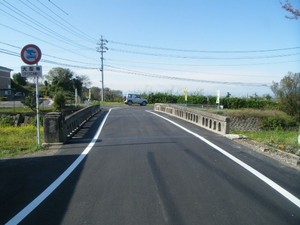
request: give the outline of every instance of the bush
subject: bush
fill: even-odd
[[[12,116],[6,115],[0,115],[0,127],[3,127],[10,126],[14,125],[14,118]]]
[[[36,95],[34,92],[26,96],[24,100],[23,99],[22,103],[27,106],[34,111],[36,108]]]
[[[65,108],[66,100],[66,99],[63,93],[61,92],[57,92],[54,98],[54,107],[57,112],[57,110],[59,111],[63,111],[61,110]]]
[[[221,105],[222,105],[225,107],[223,108],[232,109],[250,108],[255,109],[278,109],[278,105],[275,101],[257,98],[250,99],[244,98],[240,98],[234,97],[232,98],[222,98],[221,101]]]
[[[284,117],[276,116],[268,116],[270,117],[265,117],[262,121],[262,125],[263,129],[268,130],[286,130],[288,129],[293,130],[293,129],[297,130],[297,121],[291,117],[289,116]]]

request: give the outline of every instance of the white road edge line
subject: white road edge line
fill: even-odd
[[[112,109],[111,108],[105,117],[97,131],[92,140],[89,144],[73,163],[47,188],[37,197],[30,203],[11,219],[4,225],[14,225],[19,223],[27,216],[46,199],[58,186],[62,184],[62,183],[75,169],[87,155],[90,151],[96,142],[101,132],[106,121],[108,116],[110,113]]]
[[[248,171],[267,184],[282,195],[287,199],[293,203],[298,207],[300,208],[300,200],[295,196],[273,181],[261,173],[242,161],[237,158],[218,146],[201,136],[193,132],[182,126],[171,120],[151,111],[147,110],[146,111],[155,115],[171,123],[189,133],[198,138],[224,155],[242,167]]]

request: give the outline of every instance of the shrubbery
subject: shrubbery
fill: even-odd
[[[3,127],[10,126],[14,125],[14,118],[12,116],[8,116],[8,115],[3,114],[1,115],[0,116],[0,127]]]
[[[274,101],[273,100],[269,100],[257,98],[250,99],[246,98],[239,98],[236,97],[232,98],[222,98],[221,101],[221,105],[222,105],[225,107],[223,108],[232,109],[251,108],[254,109],[276,109],[278,108],[278,104]]]
[[[143,94],[143,98],[144,97],[148,99],[148,103],[152,104],[157,103],[183,104],[187,103],[188,104],[195,104],[212,105],[216,105],[216,96],[208,96],[193,94],[189,95],[186,103],[184,95],[177,95],[165,93],[151,93],[149,94]],[[247,98],[229,97],[219,99],[220,103],[224,108],[231,109],[253,108],[254,109],[278,109],[278,104],[274,100],[262,98]]]
[[[63,92],[57,92],[54,98],[54,106],[55,110],[59,110],[60,112],[64,107],[65,109],[66,99],[64,95]]]
[[[265,117],[262,121],[262,128],[266,130],[297,130],[298,127],[296,126],[298,125],[296,120],[289,116],[282,117],[278,116],[267,116],[269,117]]]

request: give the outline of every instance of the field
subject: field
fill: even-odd
[[[22,155],[40,150],[43,148],[37,146],[37,129],[36,127],[32,125],[27,125],[29,126],[16,127],[10,126],[12,127],[0,127],[0,158],[16,156],[17,155]],[[41,142],[43,142],[43,130],[41,127]]]

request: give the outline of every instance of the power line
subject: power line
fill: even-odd
[[[299,46],[295,47],[281,48],[270,49],[250,50],[235,50],[231,51],[227,50],[200,50],[184,49],[168,48],[151,46],[147,45],[132,44],[128,43],[110,40],[109,41],[110,43],[115,44],[126,46],[134,47],[139,48],[151,49],[167,51],[180,52],[200,53],[245,53],[255,53],[274,52],[280,51],[295,50],[300,49],[300,47]]]
[[[16,8],[16,7],[4,0],[4,1],[7,5],[4,4],[0,2],[0,4],[14,12],[15,14],[24,19],[19,19],[19,18],[1,9],[0,10],[2,11],[16,20],[26,25],[31,28],[36,30],[44,34],[45,35],[50,37],[56,40],[64,42],[66,44],[77,47],[80,46],[89,50],[94,51],[94,49],[80,44],[81,43],[76,43],[72,40],[49,28],[41,23],[35,19],[31,18],[31,16]],[[29,19],[30,23],[25,22]]]
[[[188,59],[192,59],[211,60],[234,60],[259,59],[279,58],[283,57],[287,57],[291,56],[300,55],[300,53],[287,54],[275,55],[255,56],[234,57],[214,57],[200,56],[196,56],[178,55],[164,54],[158,53],[140,52],[136,51],[126,50],[114,48],[110,48],[110,50],[119,52],[124,53],[133,54],[150,56],[163,57],[173,58]]]
[[[10,44],[5,42],[0,41],[0,43],[14,48],[21,49],[20,47],[13,45]]]
[[[185,81],[194,82],[207,83],[216,84],[233,85],[252,86],[265,87],[269,87],[269,85],[268,84],[258,83],[252,83],[240,82],[220,81],[215,81],[198,79],[188,78],[177,77],[173,76],[169,76],[158,74],[146,73],[138,71],[135,71],[117,67],[106,65],[107,67],[112,68],[107,70],[114,72],[123,73],[140,76],[151,77],[163,79],[167,79]]]
[[[194,71],[184,69],[162,68],[146,67],[142,65],[137,65],[135,66],[130,66],[142,69],[147,69],[164,71],[173,72],[180,72],[184,73],[201,75],[201,74],[218,76],[222,76],[237,77],[271,77],[269,76],[263,75],[259,75],[247,74],[249,75],[244,74],[240,74],[224,73],[216,72],[198,71],[192,70]],[[125,67],[129,65],[121,64],[114,64],[115,67],[119,66],[121,67],[125,66]],[[274,74],[271,75],[274,76]]]
[[[43,3],[39,0],[37,0],[39,3],[52,13],[64,22],[75,30],[79,35],[83,35],[90,40],[96,41],[97,40],[84,33],[70,23],[66,20],[56,13],[45,4]]]
[[[68,64],[54,61],[46,59],[41,59],[41,62],[49,63],[50,64],[63,66],[75,68],[88,69],[98,69],[98,67],[92,67],[76,65]],[[0,53],[2,53],[13,56],[18,57],[20,57],[20,53],[15,52],[5,49],[0,48]],[[89,63],[87,63],[71,60],[60,58],[45,54],[42,55],[46,56],[51,57],[64,60],[78,63],[85,64],[89,65]],[[90,65],[94,65],[96,64],[92,64]]]
[[[267,65],[272,65],[289,63],[300,62],[300,60],[279,61],[275,62],[257,63],[250,63],[230,64],[200,64],[180,63],[172,63],[156,62],[144,61],[124,60],[119,60],[108,58],[105,60],[115,62],[131,63],[140,65],[143,64],[153,65],[172,66],[179,66],[198,67],[231,67],[248,66]]]
[[[86,69],[98,70],[98,67],[90,67],[75,65],[62,63],[50,60],[42,59],[41,58],[41,62],[52,64],[62,66],[69,67],[73,68]]]
[[[46,41],[45,40],[29,34],[18,30],[4,24],[0,23],[0,26],[2,26],[6,28],[14,31],[18,33],[20,33],[26,36],[28,36],[32,38],[48,44],[52,46],[58,47],[58,48],[74,54],[75,54],[84,58],[90,59],[94,61],[97,61],[93,58],[92,58],[78,54],[78,52],[73,51],[69,49],[67,49],[56,44]]]
[[[95,66],[99,64],[91,63],[87,63],[79,61],[68,59],[63,58],[47,54],[43,53],[43,56],[47,56],[53,58],[62,60],[72,62],[84,64],[89,65],[93,65]],[[9,44],[9,43],[4,42],[0,41],[0,43],[14,48],[21,49],[21,47]]]
[[[70,15],[68,13],[54,3],[52,1],[48,0],[51,4],[52,4],[58,9],[66,15]]]
[[[48,21],[58,26],[62,29],[77,37],[80,37],[84,39],[84,40],[91,41],[91,39],[86,37],[82,31],[74,31],[74,28],[70,28],[60,21],[64,21],[63,20],[59,20],[51,15],[39,7],[35,4],[34,4],[29,1],[27,3],[22,0],[18,0],[22,3],[31,10],[32,10],[39,15],[44,18]],[[31,5],[31,6],[29,5],[30,3]],[[95,40],[92,41],[95,42]]]

